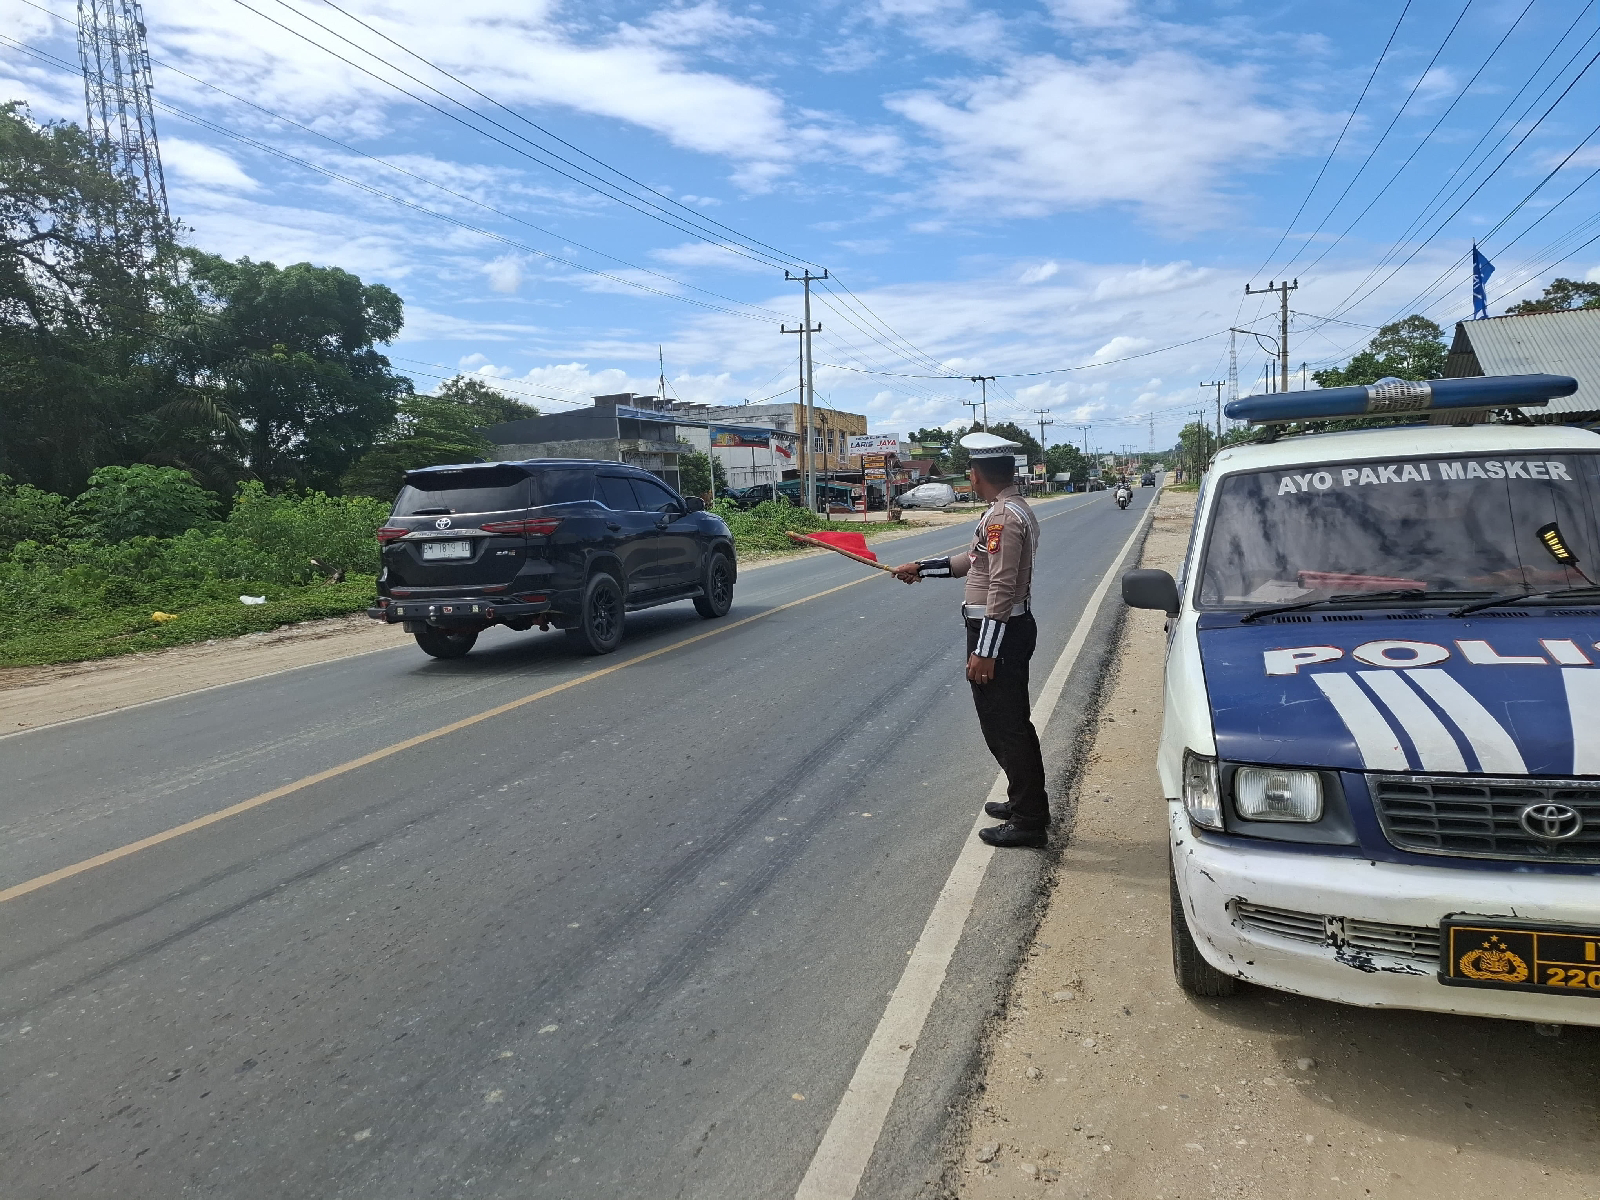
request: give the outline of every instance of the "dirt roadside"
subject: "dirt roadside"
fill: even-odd
[[[410,644],[412,638],[399,626],[374,622],[362,613],[343,617],[306,622],[261,633],[100,660],[44,666],[0,668],[0,736],[289,670]],[[950,512],[918,512],[899,527],[865,526],[873,545],[921,533],[931,528],[968,524],[977,510],[958,509]],[[794,554],[759,556],[740,562],[741,573],[798,558],[830,553],[821,549]]]
[[[986,1076],[972,1099],[971,1128],[959,1155],[957,1190],[967,1200],[1078,1198],[1437,1198],[1522,1192],[1567,1200],[1600,1196],[1600,1130],[1593,1081],[1600,1066],[1600,1030],[1566,1026],[1559,1038],[1542,1037],[1529,1024],[1349,1008],[1254,988],[1228,1000],[1199,1001],[1178,989],[1169,961],[1165,812],[1152,754],[1160,729],[1164,637],[1159,614],[1130,612],[1099,728],[1076,795],[1073,831],[1040,927],[989,1045]],[[1173,570],[1184,553],[1194,497],[1164,493],[1142,563]]]

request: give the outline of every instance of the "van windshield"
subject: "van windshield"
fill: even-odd
[[[1368,592],[1523,593],[1585,586],[1600,579],[1595,503],[1600,481],[1600,454],[1537,452],[1493,458],[1472,456],[1338,462],[1226,476],[1220,484],[1203,560],[1198,598],[1200,608],[1269,605]]]
[[[529,472],[518,467],[490,466],[413,472],[395,502],[394,516],[415,516],[498,512],[592,499],[593,471],[582,468],[551,468]]]

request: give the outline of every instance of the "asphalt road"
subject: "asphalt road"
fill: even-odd
[[[624,648],[604,660],[575,658],[562,635],[495,631],[467,659],[441,664],[409,648],[366,655],[0,740],[0,890],[102,854],[106,862],[0,904],[0,1196],[779,1197],[793,1195],[994,778],[963,680],[958,584],[931,580],[911,588],[828,555],[748,571],[728,619],[706,623],[685,603],[631,616]],[[920,1195],[937,1176],[943,1123],[974,1063],[974,1048],[1031,925],[1041,854],[997,855],[863,1183],[862,1196]],[[1046,502],[1034,602],[1041,630],[1035,693],[1154,492],[1145,488],[1127,513],[1101,493]],[[1063,778],[1117,618],[1114,599],[1100,619],[1045,737],[1052,776]],[[374,759],[118,858],[115,850],[375,753]],[[883,547],[896,561],[956,548],[965,529],[939,529]],[[504,706],[500,711],[395,751],[381,750]]]

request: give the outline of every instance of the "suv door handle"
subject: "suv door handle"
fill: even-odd
[[[606,526],[607,529],[613,531],[620,531],[622,527],[619,523],[607,521]]]

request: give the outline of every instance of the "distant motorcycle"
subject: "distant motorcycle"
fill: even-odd
[[[1124,486],[1117,488],[1115,494],[1115,499],[1119,509],[1125,510],[1131,501],[1132,497],[1132,490]]]

